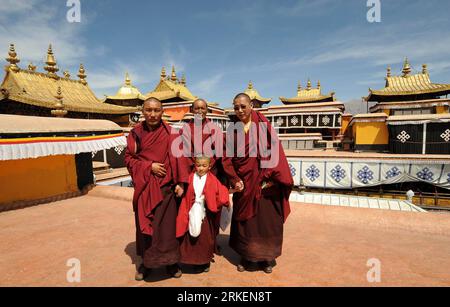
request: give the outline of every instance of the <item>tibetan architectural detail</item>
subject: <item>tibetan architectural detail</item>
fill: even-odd
[[[55,97],[57,100],[57,102],[55,106],[55,109],[51,110],[51,114],[56,117],[65,117],[63,116],[67,115],[67,110],[64,109],[62,92],[60,86],[58,86],[57,93]]]
[[[404,63],[401,76],[391,76],[390,69],[388,69],[388,73],[386,79],[386,84],[385,88],[378,90],[369,89],[369,96],[365,97],[365,101],[372,101],[381,102],[415,100],[434,99],[444,95],[450,94],[450,84],[436,84],[431,82],[427,67],[424,63],[422,67],[422,72],[417,74],[411,74],[412,70],[407,58]]]
[[[18,62],[19,64],[20,60],[17,56],[17,53],[16,53],[14,44],[11,44],[9,49],[8,56],[6,59],[6,61],[10,64],[5,67],[6,71],[10,69],[11,70],[14,72],[16,72],[20,70],[20,69],[17,64]]]
[[[28,66],[28,70],[34,72],[36,71],[37,67],[35,64],[34,66],[32,62],[30,62]]]
[[[271,100],[271,98],[264,98],[260,96],[258,92],[253,86],[252,80],[251,82],[250,80],[247,89],[243,92],[245,93],[251,98],[254,108],[260,108],[265,104],[269,103]]]
[[[299,81],[297,92],[297,97],[290,98],[280,97],[281,102],[285,104],[309,103],[314,102],[332,102],[336,100],[334,96],[335,95],[334,91],[328,94],[322,94],[320,81],[318,81],[317,87],[313,89],[312,85],[311,80],[308,80],[306,89],[302,89],[300,82]]]
[[[175,71],[175,67],[172,67],[172,73],[170,77],[166,78],[165,70],[163,66],[161,73],[160,81],[153,91],[149,92],[144,96],[147,98],[153,97],[158,99],[164,103],[176,102],[191,101],[195,100],[197,97],[193,95],[190,91],[186,86],[186,79],[184,76],[184,81],[179,82]]]
[[[106,119],[111,120],[121,125],[128,126],[128,115],[136,112],[137,108],[115,106],[110,104],[106,104],[99,100],[83,80],[85,78],[84,69],[81,65],[79,76],[82,80],[69,79],[71,77],[59,78],[56,74],[57,69],[51,46],[48,51],[45,73],[32,70],[24,70],[20,69],[16,70],[11,68],[7,70],[0,87],[0,113],[7,114],[41,116],[48,117],[52,117],[51,110],[55,110],[55,105],[58,101],[55,97],[59,87],[64,95],[64,108],[67,112],[67,117],[73,118],[96,119]],[[7,61],[12,65],[18,62],[14,53],[10,51],[10,58],[14,60]]]
[[[416,74],[412,74],[412,68],[407,58],[404,61],[401,76],[392,76],[389,67],[386,79],[386,87],[381,90],[375,90],[369,89],[369,96],[364,98],[366,102],[373,101],[378,102],[370,108],[370,114],[361,114],[354,116],[350,123],[346,135],[350,135],[354,142],[354,150],[388,152],[396,154],[448,154],[450,150],[450,144],[440,137],[450,128],[450,115],[449,111],[450,99],[441,96],[450,94],[450,84],[435,84],[431,82],[427,66],[422,64],[422,71]]]
[[[52,47],[51,43],[48,48],[47,55],[46,65],[44,68],[44,70],[46,70],[49,77],[56,79],[58,79],[58,77],[56,73],[60,70],[59,69],[57,65],[56,60],[53,53]]]
[[[80,79],[80,81],[83,85],[87,85],[87,83],[86,79],[87,75],[85,74],[85,70],[83,64],[80,64],[79,71],[77,75]]]
[[[141,93],[138,88],[132,85],[132,83],[128,73],[126,73],[124,85],[120,88],[114,96],[106,96],[105,102],[107,103],[124,106],[138,106],[142,105],[143,101],[145,101],[145,97]]]
[[[63,72],[64,77],[68,79],[70,79],[70,75],[69,70],[68,72],[67,70]]]

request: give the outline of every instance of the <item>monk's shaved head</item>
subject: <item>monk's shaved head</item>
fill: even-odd
[[[250,96],[249,96],[245,93],[240,93],[238,94],[234,97],[233,101],[240,100],[245,100],[249,102],[250,104],[251,100]]]
[[[196,105],[203,104],[206,108],[208,105],[208,104],[206,100],[202,98],[199,98],[195,100],[192,105],[193,109]]]
[[[143,106],[142,112],[144,116],[145,120],[145,121],[149,127],[153,129],[159,126],[161,122],[162,117],[164,110],[163,110],[161,101],[156,98],[152,97],[151,97],[144,101]]]
[[[248,123],[251,119],[250,117],[252,112],[253,106],[252,100],[251,99],[247,94],[243,93],[238,93],[233,100],[233,108],[238,119],[244,123]]]
[[[158,107],[162,107],[162,104],[160,100],[154,97],[149,97],[151,98],[146,99],[143,104],[144,106],[147,103],[154,102],[152,103],[156,103],[160,106]]]
[[[206,100],[201,98],[199,98],[195,100],[192,105],[192,113],[195,115],[200,115],[203,120],[206,119],[206,116],[208,112],[208,104]]]

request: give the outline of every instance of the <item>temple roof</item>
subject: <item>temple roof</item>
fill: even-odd
[[[123,86],[119,88],[115,96],[106,96],[106,99],[115,100],[129,100],[134,99],[145,100],[145,96],[141,94],[141,93],[136,87],[131,84],[131,81],[128,73],[126,73],[125,82]]]
[[[320,102],[335,101],[334,92],[330,92],[329,94],[324,95],[321,91],[321,85],[319,80],[316,88],[312,88],[311,82],[312,81],[308,80],[307,87],[306,89],[302,89],[301,84],[298,84],[297,97],[289,98],[279,97],[280,101],[286,104],[302,103],[315,102]]]
[[[251,82],[250,80],[247,89],[243,92],[245,93],[252,99],[250,100],[255,100],[261,102],[261,104],[265,104],[270,102],[271,100],[271,98],[264,98],[260,96],[258,92],[253,86],[252,80]]]
[[[181,100],[187,101],[191,101],[196,99],[199,97],[194,96],[186,86],[186,80],[184,76],[182,78],[180,82],[175,73],[175,69],[176,68],[172,67],[172,75],[166,77],[165,70],[163,66],[161,73],[160,81],[154,90],[150,92],[145,95],[146,98],[154,97],[162,101],[177,98]]]
[[[411,67],[407,58],[403,64],[402,76],[391,76],[391,67],[387,68],[386,84],[385,88],[378,90],[369,89],[369,96],[365,97],[365,101],[383,101],[384,97],[407,96],[414,96],[428,94],[434,94],[435,97],[448,94],[450,93],[450,84],[438,84],[432,83],[427,69],[427,65],[422,65],[422,72],[420,73],[411,75]]]
[[[97,98],[86,82],[86,74],[83,66],[81,63],[78,75],[79,80],[71,79],[69,74],[66,72],[63,77],[56,75],[58,70],[50,45],[47,57],[46,67],[44,69],[48,72],[44,73],[35,71],[36,67],[30,64],[27,70],[21,69],[15,64],[19,61],[13,59],[16,55],[11,56],[11,49],[15,49],[13,45],[10,46],[10,58],[6,58],[10,64],[5,67],[6,74],[0,87],[1,91],[0,98],[0,102],[5,99],[49,109],[53,109],[61,99],[65,110],[75,112],[97,113],[104,114],[127,114],[136,112],[138,110],[133,107],[124,107],[103,103]],[[60,95],[55,96],[59,91]]]

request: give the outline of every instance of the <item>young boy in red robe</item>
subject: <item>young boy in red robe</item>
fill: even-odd
[[[189,177],[189,184],[185,195],[181,203],[177,217],[176,230],[177,237],[180,238],[180,263],[195,265],[197,273],[209,272],[210,263],[214,256],[216,231],[215,227],[217,218],[220,213],[223,206],[229,207],[229,193],[227,188],[210,172],[211,168],[211,162],[209,157],[197,157],[195,160],[195,166],[194,170]]]

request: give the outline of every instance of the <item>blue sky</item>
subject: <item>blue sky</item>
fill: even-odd
[[[194,94],[219,103],[224,107],[230,107],[232,96],[245,89],[250,79],[263,97],[273,97],[273,104],[280,104],[278,96],[295,97],[298,80],[304,85],[309,77],[315,85],[319,78],[324,92],[335,91],[338,99],[344,102],[358,100],[368,92],[368,88],[383,88],[387,65],[391,65],[393,73],[399,74],[404,57],[408,56],[414,70],[420,72],[422,63],[427,63],[433,81],[437,83],[450,83],[450,2],[445,0],[381,0],[381,23],[369,23],[366,18],[367,11],[366,0],[338,0],[282,1],[256,0],[202,1],[157,1],[81,0],[81,23],[68,23],[66,0],[0,0],[0,44],[6,57],[9,43],[15,43],[23,68],[31,61],[42,70],[48,44],[52,43],[60,70],[69,69],[74,76],[80,62],[84,63],[90,85],[100,99],[105,94],[114,94],[123,82],[125,71],[129,72],[134,83],[144,94],[156,87],[162,65],[169,72],[172,65],[176,66],[177,74],[185,73],[189,87]]]

